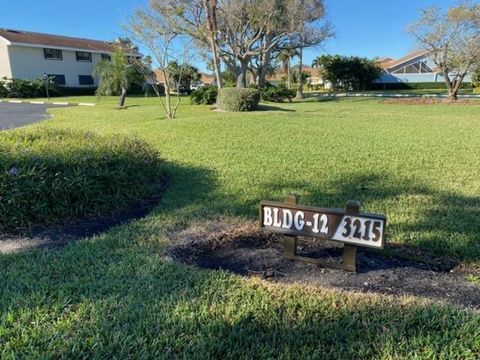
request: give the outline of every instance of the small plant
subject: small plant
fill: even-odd
[[[468,281],[475,284],[480,284],[480,275],[472,274],[470,274],[466,276],[467,281]]]
[[[210,85],[206,85],[194,90],[191,94],[191,103],[195,105],[210,105],[215,104],[215,103],[217,99],[218,91],[217,87]]]
[[[255,110],[260,100],[260,91],[256,89],[250,88],[224,88],[219,91],[217,102],[219,108],[226,111],[250,111]]]
[[[139,139],[119,137],[105,137],[86,132],[70,130],[35,129],[7,131],[0,133],[0,233],[38,224],[47,224],[93,216],[123,208],[142,198],[151,194],[162,177],[162,163],[156,151]]]

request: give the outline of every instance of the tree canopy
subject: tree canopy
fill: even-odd
[[[227,0],[207,1],[209,6],[205,6],[206,0],[152,0],[150,4],[153,11],[174,29],[178,33],[188,35],[194,39],[199,47],[210,48],[212,41],[215,41],[219,59],[235,74],[238,87],[243,87],[247,85],[247,71],[250,67],[255,70],[258,83],[262,84],[270,68],[276,52],[295,46],[308,46],[322,42],[331,35],[331,28],[325,21],[325,11],[324,0]],[[208,21],[213,5],[215,9],[214,26]],[[214,37],[210,35],[214,30]],[[252,67],[252,58],[255,62]]]
[[[369,84],[379,77],[381,70],[376,61],[360,57],[349,57],[337,55],[324,55],[314,59],[314,65],[319,68],[320,68],[323,80],[328,81],[332,84],[333,89],[338,90],[366,90]]]
[[[461,1],[457,6],[453,6],[444,11],[435,6],[422,10],[419,19],[409,27],[409,31],[415,38],[419,46],[428,51],[438,69],[442,72],[449,94],[449,100],[456,100],[458,92],[465,77],[480,62],[480,4],[473,4],[469,1]]]
[[[143,69],[140,68],[146,65],[137,60],[124,53],[123,48],[118,47],[111,56],[111,59],[104,59],[95,65],[93,76],[99,79],[99,85],[96,93],[98,96],[107,95],[120,95],[119,103],[119,107],[124,107],[127,92],[131,85],[135,83],[143,84],[145,78],[143,75]]]

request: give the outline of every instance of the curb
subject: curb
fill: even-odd
[[[54,102],[34,101],[13,100],[4,100],[0,99],[0,103],[4,102],[4,103],[25,104],[49,105],[66,106],[94,106],[97,104],[93,103],[79,103],[59,102]]]

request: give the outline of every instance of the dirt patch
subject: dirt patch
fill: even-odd
[[[473,99],[459,99],[456,101],[450,101],[444,98],[417,97],[418,98],[401,98],[384,100],[383,103],[388,104],[395,104],[418,105],[430,105],[434,104],[443,105],[480,105],[480,101]]]
[[[130,208],[107,215],[89,219],[80,220],[73,223],[51,227],[35,226],[28,229],[23,229],[11,234],[0,235],[0,253],[9,253],[36,248],[55,248],[62,247],[74,241],[87,237],[97,235],[123,223],[133,220],[142,218],[149,214],[159,203],[162,197],[168,182],[166,178],[164,182],[158,185],[154,195],[146,199],[141,200],[136,203]]]
[[[225,226],[211,225],[194,227],[172,234],[175,245],[169,249],[169,256],[178,261],[208,269],[223,269],[240,275],[261,277],[270,281],[288,283],[299,283],[357,291],[387,294],[399,296],[412,295],[450,303],[476,310],[480,309],[480,285],[472,283],[466,280],[467,275],[478,270],[466,269],[450,259],[428,256],[428,261],[420,262],[404,258],[401,250],[394,256],[388,256],[379,252],[359,249],[357,258],[358,274],[324,268],[303,262],[283,259],[282,236],[264,233],[254,223],[243,225],[236,224]],[[341,243],[310,239],[299,239],[298,254],[304,256],[327,259],[340,262],[342,254]],[[423,252],[422,257],[429,255]]]

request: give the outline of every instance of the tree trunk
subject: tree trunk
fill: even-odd
[[[448,96],[447,100],[450,101],[457,101],[458,97],[458,89],[457,91],[452,88],[453,89],[449,89]]]
[[[303,90],[303,46],[300,46],[299,51],[299,57],[300,61],[298,70],[298,74],[297,79],[298,77],[298,83],[296,95],[296,99],[300,99],[298,100],[304,99]]]
[[[119,108],[123,108],[126,100],[127,90],[128,89],[122,88],[122,92],[120,96],[118,106]]]
[[[170,87],[169,85],[165,85],[165,108],[167,117],[170,119],[172,118],[172,111],[171,102]],[[166,81],[165,83],[167,83]]]
[[[266,79],[266,75],[267,71],[266,66],[262,65],[260,68],[258,76],[258,81],[257,85],[261,88],[263,88],[265,85]]]
[[[240,62],[240,71],[238,75],[237,76],[237,82],[236,87],[239,88],[246,88],[247,86],[247,76],[248,64],[248,60],[242,59]]]
[[[261,65],[259,70],[258,79],[258,86],[261,88],[265,86],[266,81],[267,73],[270,67],[271,53],[270,51],[265,53],[262,56]]]
[[[465,74],[462,74],[464,75],[460,75],[454,82],[453,85],[453,89],[450,93],[449,91],[449,100],[452,101],[456,101],[458,98],[458,92],[459,92],[465,76]]]
[[[213,58],[215,73],[217,84],[218,89],[221,89],[223,86],[223,80],[221,74],[220,66],[220,62],[218,54],[216,33],[217,29],[216,14],[216,0],[211,0],[211,7],[209,0],[204,0],[204,6],[207,13],[207,22]]]
[[[290,57],[288,57],[287,62],[287,88],[290,89],[291,89],[291,66]]]
[[[448,96],[447,100],[450,101],[456,101],[457,99],[457,92],[459,91],[455,91],[454,87],[451,80],[450,81],[449,73],[448,69],[444,71],[444,76],[445,82],[447,86],[448,92]]]

